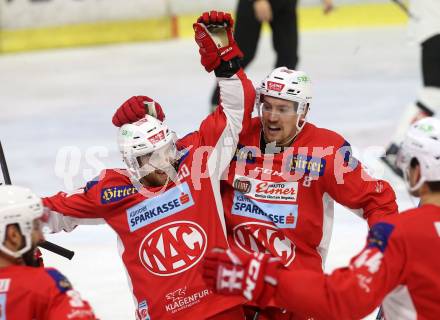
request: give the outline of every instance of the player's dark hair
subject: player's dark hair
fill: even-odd
[[[430,191],[435,192],[440,192],[440,181],[428,181],[430,182],[426,182],[430,190]],[[410,163],[410,167],[413,168],[414,168],[419,165],[419,161],[415,158],[412,158]]]

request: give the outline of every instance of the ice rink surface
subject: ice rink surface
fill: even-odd
[[[209,96],[214,84],[214,76],[206,73],[199,63],[199,57],[195,43],[189,39],[39,52],[0,56],[0,138],[5,150],[13,183],[30,187],[42,196],[51,195],[60,190],[69,191],[81,186],[105,167],[124,166],[117,151],[115,127],[110,123],[115,108],[132,95],[148,95],[158,100],[165,109],[168,123],[180,136],[195,129],[207,113]],[[389,180],[396,189],[400,210],[413,205],[401,182],[384,169],[377,159],[378,154],[387,145],[398,119],[406,105],[414,100],[421,82],[419,72],[419,54],[417,46],[409,45],[404,27],[377,28],[377,29],[307,32],[301,34],[300,59],[299,69],[308,72],[312,79],[314,95],[309,120],[317,125],[338,131],[352,144],[357,155],[375,171],[375,175]],[[44,251],[45,263],[60,269],[91,304],[100,318],[104,320],[134,319],[134,306],[128,287],[123,266],[118,256],[115,233],[107,226],[77,228],[74,232],[48,235],[49,240],[73,250],[77,253],[71,262]],[[367,230],[367,224],[342,206],[336,206],[333,235],[326,265],[327,271],[346,264],[363,246]],[[257,57],[248,70],[249,77],[257,84],[272,68],[274,61],[270,37],[262,37]]]

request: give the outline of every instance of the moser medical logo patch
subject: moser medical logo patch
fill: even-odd
[[[247,223],[240,224],[233,228],[233,232],[234,240],[237,246],[246,252],[250,253],[254,252],[261,253],[268,253],[280,258],[282,262],[285,266],[289,266],[295,258],[295,245],[281,230],[270,224],[254,222],[253,223],[245,222]]]
[[[177,274],[189,269],[196,265],[203,256],[207,248],[207,238],[206,233],[200,225],[190,221],[176,221],[170,223],[164,224],[153,230],[144,238],[139,248],[139,257],[143,266],[150,272],[159,276],[169,276]]]
[[[235,175],[233,185],[236,190],[242,193],[246,194],[247,197],[258,200],[264,200],[280,202],[297,202],[298,182],[279,182],[263,181],[251,178]]]
[[[194,205],[194,202],[190,192],[188,184],[184,183],[171,189],[156,197],[142,201],[142,202],[128,209],[127,210],[127,215],[128,223],[131,233],[145,226],[162,219],[177,213]]]
[[[260,202],[250,198],[235,190],[231,214],[237,215],[245,217],[273,223],[279,228],[289,228],[293,229],[296,228],[298,216],[298,205],[279,203],[270,203]]]
[[[137,192],[136,188],[132,185],[124,185],[120,186],[116,186],[108,188],[103,189],[101,192],[101,203],[104,204],[112,203],[123,199],[130,195],[137,193]]]

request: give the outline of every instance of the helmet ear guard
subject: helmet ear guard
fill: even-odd
[[[410,192],[416,191],[426,182],[431,182],[440,181],[440,120],[432,117],[427,117],[412,124],[408,130],[402,143],[396,158],[396,165],[402,170],[407,187]],[[409,175],[411,164],[414,159],[416,159],[420,167],[420,178],[414,186],[410,186]]]
[[[0,186],[0,251],[12,257],[17,258],[21,257],[24,253],[28,252],[32,247],[32,233],[34,226],[34,220],[38,219],[43,216],[43,207],[41,199],[29,189],[17,186],[6,185],[8,186]],[[13,251],[4,245],[7,235],[7,226],[17,224],[25,241],[24,247],[17,251]]]

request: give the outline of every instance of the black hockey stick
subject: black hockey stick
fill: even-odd
[[[64,257],[70,260],[74,257],[74,252],[48,241],[44,241],[40,243],[39,242],[39,247],[43,248],[54,253]],[[4,184],[7,185],[12,185],[11,181],[8,168],[7,165],[6,160],[2,146],[0,141],[0,164],[2,171],[4,179]],[[0,185],[2,184],[0,181]]]
[[[379,309],[378,313],[375,319],[376,320],[382,320],[384,319],[383,314],[383,309],[381,305],[379,308]]]
[[[414,15],[410,12],[409,8],[402,2],[399,0],[390,0],[393,2],[410,18],[413,19],[415,19]]]

